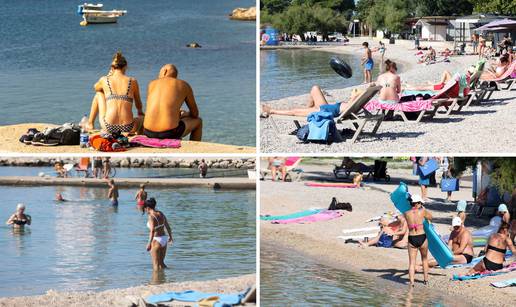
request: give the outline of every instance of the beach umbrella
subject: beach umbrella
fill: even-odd
[[[513,20],[506,18],[505,19],[497,20],[491,22],[480,27],[475,30],[479,31],[483,31],[500,30],[500,28],[511,28],[516,27],[516,20]]]
[[[350,78],[352,75],[352,70],[350,66],[343,60],[337,57],[333,57],[330,61],[330,66],[336,73],[345,78]]]

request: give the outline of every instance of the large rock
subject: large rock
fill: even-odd
[[[253,21],[256,20],[256,7],[251,7],[249,8],[238,8],[234,9],[232,13],[230,15],[230,19],[237,20],[249,21]]]

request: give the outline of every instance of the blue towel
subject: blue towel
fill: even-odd
[[[333,121],[333,113],[320,111],[318,112],[314,112],[308,115],[307,120],[309,124],[309,134],[307,138],[309,140],[320,140],[325,141],[328,139],[329,125],[330,121]]]
[[[156,304],[160,302],[166,302],[175,300],[187,302],[198,302],[204,299],[215,296],[219,297],[219,301],[213,305],[216,307],[222,307],[231,306],[239,304],[249,290],[243,292],[238,294],[228,294],[210,293],[206,293],[190,290],[180,292],[169,292],[148,296],[145,301],[152,304]]]

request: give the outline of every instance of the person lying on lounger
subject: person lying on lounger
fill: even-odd
[[[167,139],[180,139],[190,134],[190,140],[195,141],[201,141],[202,135],[202,121],[199,116],[199,112],[191,86],[186,82],[177,78],[178,74],[177,68],[171,64],[166,64],[161,69],[159,73],[158,79],[154,80],[149,83],[148,90],[145,121],[143,134],[150,138]],[[180,108],[185,102],[190,111],[185,111]]]
[[[314,112],[324,111],[333,113],[335,118],[341,113],[345,111],[347,103],[351,103],[355,101],[363,92],[363,91],[356,88],[353,90],[349,99],[347,102],[339,102],[332,104],[328,103],[322,89],[316,85],[312,87],[309,98],[307,103],[307,107],[303,108],[283,109],[274,109],[266,105],[262,105],[262,110],[261,117],[267,117],[271,114],[294,116],[307,116]]]
[[[401,215],[396,216],[397,222],[389,224],[388,219],[382,217],[379,222],[380,230],[377,236],[366,241],[359,241],[359,244],[363,247],[376,246],[389,248],[387,247],[403,248],[401,249],[407,248],[408,240],[408,229],[407,224],[405,218]],[[398,224],[394,231],[392,224]]]
[[[443,89],[446,83],[454,77],[449,71],[445,70],[442,74],[439,81],[436,83],[428,82],[428,84],[426,85],[411,85],[407,84],[404,90],[421,91],[439,91]],[[474,73],[475,69],[472,65],[465,73],[468,80]]]
[[[485,255],[482,261],[481,261],[468,271],[468,275],[485,271],[487,270],[492,271],[496,271],[502,269],[505,256],[507,248],[511,250],[514,255],[516,253],[516,249],[513,243],[510,239],[509,234],[509,225],[503,221],[497,233],[492,234],[489,238],[487,243],[484,249]]]
[[[454,256],[453,257],[452,264],[468,264],[472,261],[474,252],[473,249],[473,239],[470,231],[464,226],[462,221],[460,217],[456,216],[452,219],[452,225],[453,229],[450,234],[448,242],[448,245]],[[430,260],[428,263],[429,267],[436,267],[438,264],[436,260]],[[419,264],[417,269],[422,270],[422,264]]]
[[[486,81],[497,79],[506,73],[510,66],[509,57],[507,54],[506,56],[504,56],[500,57],[499,61],[496,67],[495,68],[491,68],[482,73],[480,79]]]
[[[378,99],[380,103],[390,104],[394,104],[398,103],[400,98],[399,95],[401,91],[401,83],[399,75],[397,75],[397,67],[396,63],[391,61],[389,59],[384,62],[385,68],[385,72],[378,77],[376,84],[382,86],[382,89],[380,90]]]

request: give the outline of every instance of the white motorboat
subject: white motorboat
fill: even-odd
[[[93,24],[112,23],[116,23],[119,17],[124,15],[128,12],[125,10],[116,10],[104,11],[102,3],[93,4],[87,3],[82,4],[78,6],[77,13],[83,17],[83,22],[82,20],[81,25]]]

